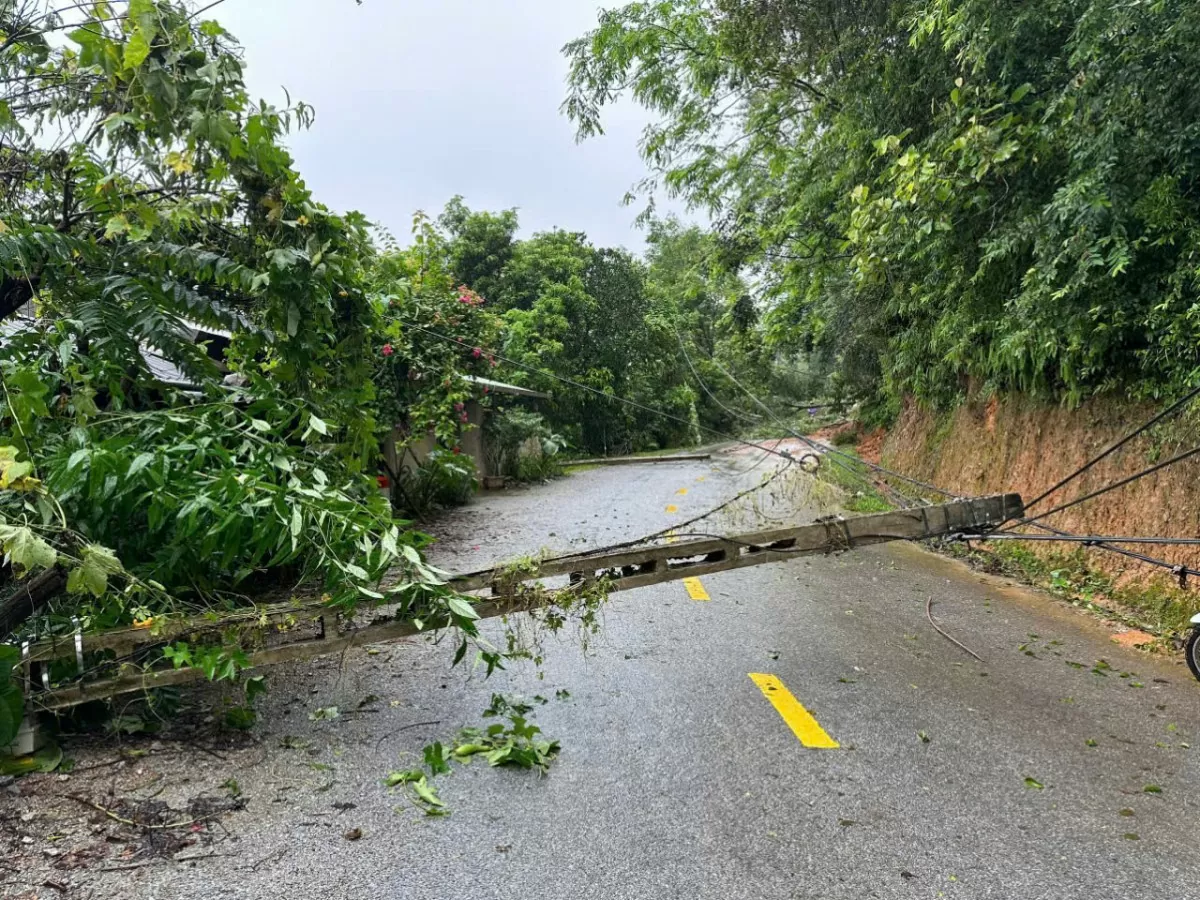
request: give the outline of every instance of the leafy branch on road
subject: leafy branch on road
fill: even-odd
[[[541,738],[541,729],[532,720],[533,703],[499,694],[493,694],[490,705],[482,714],[484,718],[505,719],[483,727],[462,728],[448,746],[437,740],[422,749],[424,767],[392,771],[384,779],[385,787],[406,790],[409,801],[430,816],[447,815],[449,811],[432,782],[435,777],[452,774],[452,763],[467,765],[477,756],[482,756],[491,767],[508,766],[545,773],[559,753],[559,741]],[[548,701],[543,697],[535,697],[534,702],[544,705]],[[569,696],[565,691],[558,691],[559,700]]]

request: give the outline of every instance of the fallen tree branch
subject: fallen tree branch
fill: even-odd
[[[124,825],[149,830],[168,830],[187,827],[198,824],[202,824],[215,818],[217,814],[212,814],[180,822],[161,824],[153,824],[141,822],[121,816],[115,812],[84,797],[72,794],[65,794],[66,798],[91,808]]]
[[[15,582],[12,595],[0,602],[0,636],[9,634],[41,607],[65,588],[66,580],[62,572],[56,567],[41,571],[25,580]]]

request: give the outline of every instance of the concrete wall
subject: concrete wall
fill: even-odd
[[[389,471],[412,470],[425,460],[438,445],[432,433],[427,434],[412,444],[401,458],[396,445],[408,439],[408,431],[396,425],[382,450]],[[459,442],[462,452],[473,460],[480,478],[488,474],[482,426],[486,411],[476,400],[468,400],[465,405],[468,421],[462,426]]]

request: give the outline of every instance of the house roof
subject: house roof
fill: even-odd
[[[468,375],[464,377],[466,381],[486,387],[492,392],[516,396],[540,399],[551,399],[551,394],[501,382],[486,378]]]

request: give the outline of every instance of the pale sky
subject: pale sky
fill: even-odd
[[[636,144],[649,114],[627,103],[605,116],[606,135],[576,145],[571,123],[559,112],[567,66],[559,48],[592,28],[601,5],[615,6],[622,0],[420,0],[248,0],[227,0],[210,12],[245,45],[248,83],[252,96],[283,105],[282,87],[317,110],[312,130],[293,134],[289,142],[300,170],[317,199],[337,210],[358,209],[406,243],[414,209],[436,215],[451,196],[461,193],[470,207],[480,209],[519,208],[523,235],[556,226],[586,232],[596,245],[642,249],[642,236],[632,223],[642,205],[621,206],[623,195],[645,172]]]

